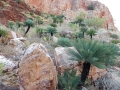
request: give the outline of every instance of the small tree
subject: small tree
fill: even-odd
[[[28,31],[31,29],[29,28],[34,26],[33,20],[31,19],[27,19],[24,23],[25,26],[29,26],[28,27],[24,35],[25,36],[28,32]]]
[[[82,39],[80,40],[78,40],[73,43],[73,45],[75,49],[76,50],[70,49],[69,48],[68,53],[70,56],[71,57],[70,60],[74,60],[80,62],[82,61],[83,63],[83,68],[81,74],[81,84],[84,85],[86,79],[89,73],[89,72],[91,65],[93,65],[97,67],[103,69],[101,68],[105,68],[109,65],[113,65],[115,61],[115,60],[120,54],[119,50],[120,50],[117,46],[113,44],[103,43],[96,41],[88,40],[90,41]]]
[[[77,90],[77,86],[79,83],[80,76],[76,76],[76,70],[69,71],[67,70],[65,71],[64,71],[63,75],[59,75],[58,73],[58,86],[60,90]]]
[[[85,27],[81,27],[80,29],[83,34],[83,39],[84,37],[84,33],[87,32],[87,28]]]
[[[96,35],[96,31],[93,29],[89,29],[91,30],[87,31],[87,36],[88,34],[91,38],[92,41],[92,36],[95,36]]]
[[[8,21],[8,26],[10,29],[14,29],[15,22],[13,21]]]
[[[56,28],[52,27],[49,27],[46,29],[46,33],[50,33],[51,37],[52,36],[56,33],[57,33],[57,32]]]

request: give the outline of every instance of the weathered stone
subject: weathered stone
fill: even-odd
[[[77,75],[80,75],[82,71],[83,65],[82,63],[84,62],[78,63],[77,61],[69,60],[70,57],[68,55],[66,51],[69,49],[67,48],[62,47],[58,47],[56,48],[55,49],[55,55],[56,65],[58,73],[63,73],[65,69],[69,69],[70,70],[75,68],[76,70],[77,68]],[[98,69],[97,67],[93,66],[91,66],[88,77],[90,79],[93,81],[100,77],[101,76],[106,73],[105,69]],[[75,48],[71,47],[69,48],[73,49]]]
[[[56,90],[57,81],[57,77],[56,70],[54,66],[53,62],[46,49],[42,44],[38,44],[34,43],[35,44],[30,45],[28,49],[25,52],[22,58],[21,59],[19,66],[19,72],[18,70],[20,84],[21,86],[20,90]]]

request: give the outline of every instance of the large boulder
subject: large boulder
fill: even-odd
[[[52,60],[50,56],[49,56],[47,51],[45,47],[41,44],[33,43],[35,44],[30,45],[26,51],[25,52],[19,64],[19,69],[18,71],[20,84],[21,86],[20,85],[20,90],[56,90],[57,80],[57,76],[56,69]]]
[[[66,48],[62,47],[58,47],[56,48],[55,49],[55,53],[54,51],[55,55],[56,65],[58,73],[63,73],[65,69],[69,69],[69,70],[73,69],[77,69],[77,75],[80,75],[82,71],[83,65],[82,63],[84,62],[80,62],[78,63],[77,61],[69,60],[70,58],[66,51],[70,48],[74,50],[76,50],[72,47]],[[97,67],[93,66],[91,66],[88,78],[90,78],[93,82],[95,80],[104,74],[105,74],[106,71],[103,69],[98,69]]]

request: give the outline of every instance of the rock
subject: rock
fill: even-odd
[[[21,59],[19,66],[19,70],[18,70],[20,85],[20,90],[56,90],[57,82],[57,76],[56,69],[50,56],[49,56],[47,51],[45,47],[41,44],[33,43],[35,44],[30,45],[26,51],[25,52],[22,58]]]
[[[57,42],[58,38],[54,36],[53,37],[53,42]]]
[[[1,55],[0,56],[0,63],[3,63],[4,67],[3,65],[3,70],[5,70],[12,71],[15,66],[17,66],[11,61],[13,60],[8,59]]]
[[[83,66],[82,62],[80,63],[76,62],[78,61],[69,60],[69,56],[66,51],[69,49],[67,48],[62,47],[59,47],[55,48],[55,50],[54,55],[55,53],[54,57],[55,55],[56,65],[58,73],[63,73],[65,69],[69,69],[70,70],[75,68],[76,70],[77,68],[77,75],[80,75],[82,71]],[[90,81],[94,81],[95,80],[106,73],[106,70],[104,69],[98,69],[97,67],[93,66],[91,66],[89,73],[88,78],[92,80]],[[73,49],[75,48],[71,47],[69,47]]]

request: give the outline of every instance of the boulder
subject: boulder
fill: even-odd
[[[80,62],[78,63],[77,61],[69,60],[69,56],[66,51],[70,48],[76,50],[72,47],[67,48],[63,47],[57,47],[56,49],[55,47],[55,52],[53,53],[55,53],[54,57],[55,55],[56,65],[58,73],[63,73],[65,69],[69,69],[69,70],[73,69],[77,69],[77,75],[80,75],[82,71],[83,64],[82,63],[84,62]],[[97,67],[93,66],[91,66],[88,78],[90,78],[93,82],[95,80],[106,73],[105,69],[98,69]]]
[[[56,90],[57,82],[57,76],[56,69],[53,62],[46,49],[42,44],[33,43],[33,44],[29,46],[27,50],[25,52],[19,64],[19,68],[18,72],[20,84],[20,90]]]

